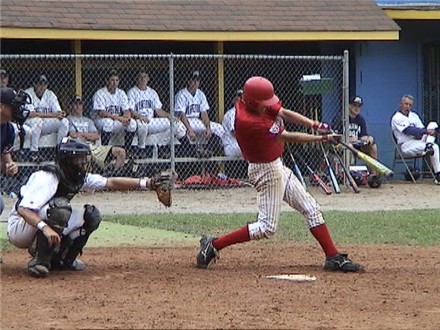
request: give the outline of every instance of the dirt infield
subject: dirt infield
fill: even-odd
[[[25,267],[28,258],[27,251],[14,250],[3,254],[5,261],[1,266],[1,329],[132,328],[275,329],[437,329],[440,318],[440,258],[440,247],[372,246],[342,246],[340,250],[348,252],[353,259],[365,266],[365,273],[357,274],[330,273],[322,270],[323,253],[317,244],[275,244],[268,240],[230,247],[222,251],[220,260],[207,270],[195,269],[196,243],[194,247],[88,248],[82,258],[88,266],[84,272],[52,272],[47,279],[35,279],[28,276]],[[234,190],[183,192],[175,193],[175,206],[170,211],[158,206],[154,195],[141,193],[81,195],[74,201],[78,204],[93,201],[107,214],[121,213],[178,212],[218,212],[227,205],[230,212],[255,212],[255,192],[250,188]],[[364,189],[357,195],[348,192],[328,197],[312,191],[325,210],[333,209],[366,210],[380,209],[439,208],[440,188],[429,184],[388,184],[379,190]],[[297,283],[265,279],[265,275],[288,274],[294,273],[313,275],[319,279],[312,283]]]

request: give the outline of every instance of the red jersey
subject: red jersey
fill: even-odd
[[[235,127],[235,134],[244,158],[251,163],[267,163],[273,161],[282,156],[284,149],[284,143],[278,140],[277,136],[283,132],[284,126],[282,118],[278,117],[278,111],[268,109],[262,114],[255,113],[246,109],[245,104],[239,99],[235,105],[236,110]]]

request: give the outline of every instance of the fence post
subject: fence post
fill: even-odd
[[[343,57],[343,88],[342,86],[343,104],[342,119],[344,136],[343,137],[344,142],[348,143],[349,135],[349,110],[348,106],[349,100],[349,54],[348,50],[344,50]],[[346,168],[350,169],[349,168],[350,164],[350,156],[347,150],[344,147],[343,158]],[[347,182],[347,177],[346,180]]]

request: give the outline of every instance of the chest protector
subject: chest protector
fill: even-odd
[[[58,186],[55,195],[52,197],[63,197],[69,200],[69,201],[79,192],[85,181],[85,176],[77,180],[73,180],[70,178],[66,177],[64,173],[58,166],[54,165],[46,165],[41,168],[41,170],[55,174],[59,180]]]

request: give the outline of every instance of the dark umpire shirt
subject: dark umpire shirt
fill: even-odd
[[[7,154],[11,152],[14,144],[15,137],[15,133],[13,125],[11,123],[7,122],[7,123],[0,125],[0,131],[1,139],[0,141],[1,147],[0,151],[2,155]]]

